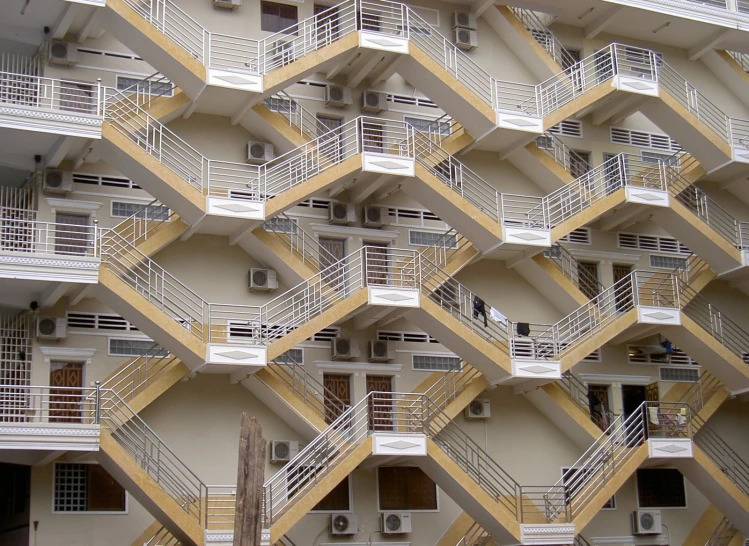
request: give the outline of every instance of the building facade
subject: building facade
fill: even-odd
[[[749,534],[749,91],[749,1],[733,0],[540,0],[440,2],[260,0],[21,0],[3,3],[0,81],[0,545],[233,545],[241,413],[258,417],[267,446],[261,515],[264,544],[290,546],[650,545],[739,546]]]

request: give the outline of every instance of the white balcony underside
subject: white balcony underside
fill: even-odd
[[[58,456],[67,451],[84,452],[94,452],[99,450],[99,444],[100,426],[95,424],[12,422],[10,423],[0,423],[0,462],[17,464],[34,465],[42,463]]]

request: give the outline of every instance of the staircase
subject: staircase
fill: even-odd
[[[746,536],[749,531],[749,465],[717,434],[707,426],[701,418],[695,417],[695,424],[698,430],[694,436],[694,458],[674,461],[675,465],[690,482],[694,485],[737,527],[740,532]]]

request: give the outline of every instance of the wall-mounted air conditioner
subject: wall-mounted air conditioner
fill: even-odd
[[[327,85],[325,95],[325,106],[341,108],[353,104],[351,88],[335,85]]]
[[[378,206],[365,206],[363,210],[363,226],[371,228],[378,228],[384,225],[383,217],[384,213],[383,208]]]
[[[478,47],[477,31],[475,30],[460,28],[454,28],[454,42],[457,47],[464,50],[472,50]]]
[[[278,288],[277,272],[275,270],[255,268],[251,268],[249,271],[249,290],[274,290]]]
[[[382,514],[382,534],[400,534],[413,532],[412,531],[411,513],[396,513],[386,512]]]
[[[216,8],[229,9],[234,10],[242,6],[242,0],[213,0],[213,7]]]
[[[329,224],[346,225],[356,222],[356,213],[354,205],[343,203],[330,203],[329,208]]]
[[[338,361],[347,361],[360,356],[360,353],[358,344],[358,340],[341,337],[337,337],[331,340],[332,348],[332,359]]]
[[[67,42],[59,41],[51,41],[49,48],[49,63],[52,64],[71,67],[77,63],[78,49],[76,45]]]
[[[330,525],[330,534],[339,536],[346,535],[355,535],[358,531],[358,520],[356,514],[331,514]]]
[[[52,169],[47,169],[44,174],[43,189],[44,193],[68,193],[73,191],[74,187],[72,172]]]
[[[271,454],[270,463],[285,463],[289,461],[299,453],[299,441],[288,441],[285,440],[281,441],[271,441]]]
[[[66,318],[52,317],[38,317],[36,323],[36,335],[37,339],[64,339],[67,335],[67,322]]]
[[[636,510],[632,515],[633,531],[635,535],[649,535],[660,534],[662,531],[661,512],[658,510]]]
[[[396,356],[394,344],[392,342],[381,340],[374,340],[370,342],[370,362],[386,362],[395,360]]]
[[[476,15],[469,12],[463,11],[455,11],[453,14],[453,28],[459,27],[467,29],[477,29],[477,19]]]
[[[273,144],[253,141],[249,141],[247,145],[247,162],[253,164],[262,164],[272,160],[275,157]]]
[[[377,91],[367,90],[362,94],[362,112],[379,113],[387,109],[387,93]]]
[[[490,401],[486,399],[474,399],[465,410],[465,417],[468,419],[486,419],[491,416]]]

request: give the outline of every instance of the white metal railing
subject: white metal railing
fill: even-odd
[[[734,59],[744,71],[749,72],[749,54],[745,53],[730,51],[725,51],[728,55]]]
[[[716,392],[723,388],[723,383],[719,380],[708,371],[703,371],[697,382],[693,383],[677,401],[689,405],[696,413],[700,412],[705,405]]]
[[[153,536],[147,539],[142,546],[180,546],[180,540],[171,534],[171,532],[164,527],[160,527],[154,534]]]
[[[103,88],[100,81],[90,83],[45,77],[20,73],[0,72],[0,104],[27,109],[64,112],[69,115],[87,116],[94,118],[102,117],[101,100]]]
[[[695,430],[692,410],[686,404],[645,401],[631,415],[618,417],[602,434],[598,439],[571,467],[575,471],[572,475],[564,476],[555,484],[557,489],[549,489],[549,498],[551,506],[574,518],[592,501],[595,496],[621,469],[639,447],[650,438],[693,438]],[[559,497],[558,488],[562,488],[564,497]]]
[[[496,543],[480,525],[475,521],[462,537],[458,541],[455,546],[497,546]]]
[[[732,525],[728,519],[724,517],[717,526],[705,543],[705,546],[728,546],[736,535],[738,533],[738,529]]]
[[[559,360],[565,352],[599,332],[623,314],[640,305],[670,308],[679,308],[679,294],[680,286],[678,278],[670,273],[636,270],[617,282],[583,305],[553,325],[529,323],[529,332],[526,336],[518,328],[516,323],[511,329],[511,353],[514,358],[526,359]]]
[[[0,219],[0,251],[18,253],[52,255],[70,257],[81,257],[96,258],[100,256],[100,231],[96,223],[92,225],[84,225],[47,222],[24,218],[14,218],[10,216]]]
[[[178,358],[169,354],[167,350],[155,343],[140,356],[135,357],[126,362],[101,382],[101,388],[115,392],[124,402],[129,402],[143,392],[159,378],[163,372],[172,368],[172,366],[180,362]]]
[[[543,255],[556,265],[566,278],[567,278],[585,295],[592,298],[603,292],[605,288],[593,273],[581,266],[580,262],[560,244],[554,244],[548,250],[544,251]]]
[[[592,167],[589,162],[567,146],[563,141],[554,134],[548,131],[535,139],[535,145],[541,150],[551,157],[554,161],[565,169],[569,173],[576,177],[583,173],[590,171]]]
[[[346,410],[270,479],[263,486],[263,505],[264,527],[269,528],[277,519],[279,514],[325,477],[336,464],[372,433],[383,432],[390,434],[426,433],[428,401],[424,395],[416,393],[370,392],[366,397]]]
[[[549,29],[536,12],[526,9],[513,6],[507,6],[510,9],[539,44],[543,47],[553,60],[563,68],[574,65],[577,61],[559,41]]]
[[[278,238],[291,254],[317,271],[339,260],[320,244],[318,239],[301,228],[297,222],[282,212],[263,224],[262,229]]]
[[[291,97],[284,91],[279,91],[262,100],[262,104],[266,106],[270,111],[278,113],[288,120],[289,126],[299,132],[300,136],[310,140],[314,139],[319,134],[328,132],[330,129],[321,122],[316,115],[305,108],[297,101]]]
[[[150,236],[155,229],[161,226],[166,222],[177,220],[177,215],[164,205],[157,200],[153,200],[142,209],[137,211],[129,217],[110,229],[135,247]]]
[[[600,405],[595,408],[590,406],[589,391],[587,386],[577,377],[570,371],[566,371],[558,384],[567,395],[578,407],[582,412],[589,416],[591,421],[604,432],[608,427],[617,417],[611,410]]]

